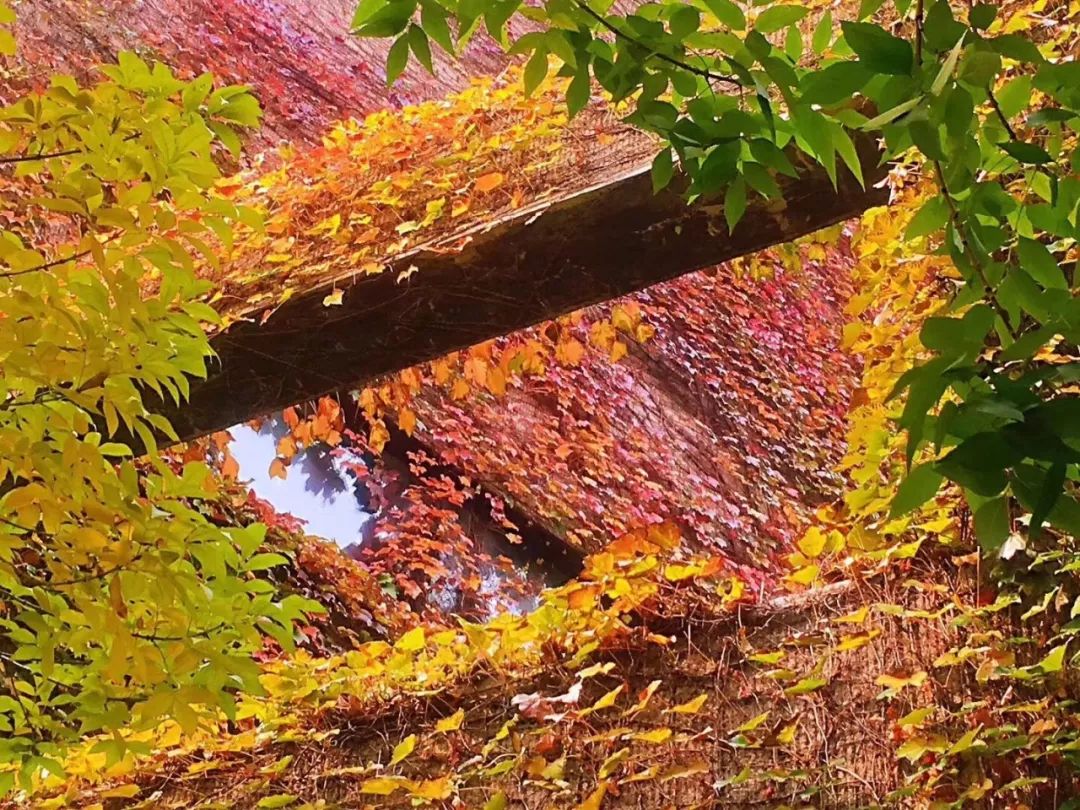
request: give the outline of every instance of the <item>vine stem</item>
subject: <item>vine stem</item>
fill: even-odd
[[[725,82],[736,87],[743,88],[742,82],[735,77],[716,73],[704,68],[700,68],[656,50],[630,35],[624,32],[581,0],[576,1],[577,6],[617,37],[637,45],[647,50],[659,59],[663,61],[713,81]]]

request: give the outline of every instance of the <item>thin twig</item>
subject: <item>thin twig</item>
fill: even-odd
[[[12,278],[35,272],[39,272],[47,270],[54,267],[85,258],[91,254],[93,250],[86,250],[64,258],[60,258],[32,267],[10,272],[0,273],[0,278]]]
[[[960,214],[948,188],[940,161],[934,160],[933,164],[940,189],[950,212],[950,221],[973,268],[986,288],[989,302],[1004,324],[1013,340],[1017,339],[1018,334],[1010,324],[1007,312],[997,299],[995,290],[969,242],[962,226]]]
[[[742,82],[735,77],[716,73],[704,68],[700,68],[656,50],[630,35],[625,33],[581,0],[577,0],[577,5],[604,27],[618,37],[644,48],[659,59],[673,65],[710,80],[724,82],[740,88],[744,87]]]

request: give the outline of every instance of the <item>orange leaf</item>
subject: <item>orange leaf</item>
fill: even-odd
[[[496,367],[491,369],[487,372],[486,383],[489,391],[496,396],[501,396],[505,394],[506,390],[506,378],[502,370]]]
[[[279,478],[283,480],[287,478],[287,470],[286,465],[280,458],[276,458],[270,463],[269,474],[271,478]]]
[[[503,174],[498,172],[488,174],[484,175],[477,179],[475,186],[475,190],[482,193],[486,193],[491,191],[503,184],[505,178]]]
[[[239,464],[231,453],[227,453],[222,463],[221,468],[222,475],[229,480],[236,480],[239,473]]]

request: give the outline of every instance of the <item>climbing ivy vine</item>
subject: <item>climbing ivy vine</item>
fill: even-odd
[[[1048,362],[1043,353],[1050,346],[1069,359],[1080,339],[1080,303],[1074,295],[1080,156],[1077,146],[1080,63],[1047,59],[1034,39],[1004,30],[995,3],[862,2],[853,19],[837,21],[826,11],[806,36],[800,25],[811,12],[806,5],[772,2],[739,4],[726,0],[650,3],[628,12],[603,1],[557,0],[529,6],[518,2],[363,0],[352,23],[358,36],[395,37],[386,72],[392,81],[411,55],[430,68],[430,39],[452,54],[482,27],[513,53],[527,54],[526,86],[534,86],[553,69],[570,78],[566,98],[571,114],[586,107],[595,84],[617,100],[633,100],[629,121],[662,137],[667,145],[652,165],[656,188],[670,184],[677,166],[689,179],[688,196],[722,195],[729,227],[736,228],[754,194],[781,204],[777,175],[796,175],[807,159],[819,163],[834,181],[843,169],[863,178],[854,139],[866,134],[883,141],[885,161],[918,154],[919,168],[937,187],[907,229],[907,239],[929,239],[956,271],[951,305],[922,326],[923,357],[895,384],[906,403],[898,424],[907,434],[908,475],[897,491],[893,514],[909,512],[932,497],[946,479],[961,486],[975,514],[980,541],[990,550],[1001,546],[1012,530],[1015,502],[1029,515],[1030,534],[1037,538],[1044,523],[1073,534],[1080,530],[1080,507],[1073,496],[1080,458],[1080,405],[1075,386],[1080,368],[1074,361]],[[519,12],[540,28],[508,42],[504,25]]]

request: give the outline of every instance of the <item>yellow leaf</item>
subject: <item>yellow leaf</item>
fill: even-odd
[[[99,794],[101,798],[131,798],[138,795],[141,789],[137,784],[127,784],[109,789]]]
[[[668,581],[675,582],[694,577],[700,574],[704,567],[702,564],[695,564],[685,565],[671,564],[665,567],[664,576]]]
[[[934,713],[934,707],[924,707],[919,709],[914,710],[898,720],[897,724],[900,728],[904,728],[921,725],[925,721]]]
[[[827,538],[818,526],[811,526],[797,544],[800,551],[808,558],[815,558],[821,554],[824,549]]]
[[[475,186],[475,190],[482,193],[486,193],[491,191],[503,184],[505,178],[503,174],[498,172],[494,172],[482,176],[476,180]]]
[[[417,740],[416,734],[411,734],[403,740],[394,748],[390,764],[391,765],[399,763],[411,754],[415,748]]]
[[[341,306],[343,297],[344,290],[340,289],[335,289],[324,297],[322,302],[324,307]]]
[[[833,619],[834,622],[839,623],[849,623],[853,624],[865,621],[869,614],[869,606],[864,606],[853,612],[837,618]]]
[[[621,341],[614,341],[611,347],[610,354],[610,359],[612,363],[615,363],[627,355],[628,349],[627,345]]]
[[[798,726],[798,722],[797,721],[785,727],[778,733],[776,740],[777,744],[782,745],[789,745],[794,742]]]
[[[410,794],[416,797],[424,799],[441,800],[448,799],[454,792],[454,788],[449,777],[443,777],[438,779],[427,780],[408,786]]]
[[[858,649],[868,643],[881,634],[881,629],[873,629],[865,633],[861,633],[845,636],[835,649],[839,652],[854,650]]]
[[[760,714],[738,727],[735,731],[744,732],[753,731],[761,725],[769,717],[769,710]]]
[[[627,716],[638,713],[644,709],[653,695],[662,683],[662,680],[654,680],[640,693],[638,702],[623,714]]]
[[[878,685],[891,689],[901,689],[908,686],[919,687],[927,680],[927,674],[923,669],[905,678],[885,674],[879,675],[875,682]]]
[[[577,805],[576,810],[599,810],[608,789],[608,782],[604,781],[581,803]]]
[[[632,735],[632,740],[658,744],[664,742],[672,736],[672,729],[665,727],[646,732],[636,733]]]
[[[362,793],[378,795],[390,795],[399,789],[406,787],[408,781],[401,777],[379,777],[363,782],[360,789]]]
[[[621,764],[627,757],[630,751],[629,747],[625,747],[611,755],[601,764],[598,775],[602,780],[609,777]]]
[[[651,766],[645,770],[637,773],[625,779],[621,780],[622,784],[651,780],[656,778],[660,770],[660,766]]]
[[[465,713],[463,709],[459,709],[457,712],[439,721],[436,726],[436,731],[442,733],[453,731],[460,729],[464,719]]]
[[[621,685],[602,696],[590,707],[582,712],[582,716],[610,707],[614,704],[617,698],[624,689],[624,685]]]
[[[819,573],[819,566],[812,564],[801,568],[786,577],[785,580],[796,584],[804,585],[808,585],[812,583],[816,580]]]
[[[505,792],[501,791],[494,795],[484,806],[484,810],[505,810],[508,806],[508,800]]]
[[[704,705],[708,698],[707,694],[703,693],[692,700],[687,702],[670,708],[667,711],[671,713],[682,714],[696,714]]]
[[[394,648],[400,651],[406,652],[410,652],[419,650],[425,646],[425,632],[423,627],[416,627],[402,635],[395,644]]]
[[[707,763],[702,760],[697,760],[687,765],[679,766],[673,766],[663,771],[659,778],[661,782],[665,782],[679,778],[683,778],[709,772],[709,767]]]

